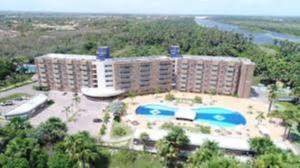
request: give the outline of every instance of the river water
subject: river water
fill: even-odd
[[[227,24],[219,22],[203,17],[200,18],[196,17],[195,20],[197,24],[205,27],[212,28],[218,28],[219,30],[226,31],[230,31],[238,33],[243,34],[249,37],[251,34],[253,37],[253,41],[258,44],[272,44],[274,39],[284,40],[288,40],[294,42],[300,43],[300,38],[294,37],[287,34],[270,31],[260,33],[256,33],[250,32],[246,30],[242,29],[237,25]]]

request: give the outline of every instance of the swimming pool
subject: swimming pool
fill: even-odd
[[[245,117],[241,114],[228,109],[217,107],[200,107],[202,108],[198,108],[190,109],[196,113],[196,117],[194,121],[197,122],[201,123],[205,123],[216,126],[225,127],[233,127],[239,125],[245,125],[246,121]],[[179,108],[171,107],[159,104],[145,104],[147,105],[143,105],[139,106],[136,110],[136,115],[141,115],[150,119],[171,119],[175,117],[175,114],[178,109]]]

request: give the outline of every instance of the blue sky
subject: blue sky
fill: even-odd
[[[33,11],[42,11],[65,12],[78,12],[113,13],[124,13],[169,14],[222,14],[231,15],[229,14],[238,15],[277,15],[300,16],[300,0],[0,0],[0,10],[10,10]]]

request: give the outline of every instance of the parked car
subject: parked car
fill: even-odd
[[[14,105],[13,101],[8,101],[4,103],[5,106],[9,106]]]

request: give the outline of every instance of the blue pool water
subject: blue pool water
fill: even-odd
[[[207,124],[223,127],[233,127],[239,125],[245,125],[246,121],[245,117],[241,114],[224,108],[210,107],[202,107],[204,108],[199,108],[191,109],[196,112],[196,117],[195,122],[204,123],[209,123]],[[143,105],[138,107],[136,110],[136,114],[144,116],[148,118],[155,119],[169,119],[174,118],[175,114],[178,109],[177,108],[169,107],[164,105],[156,104],[146,104],[148,105]]]

